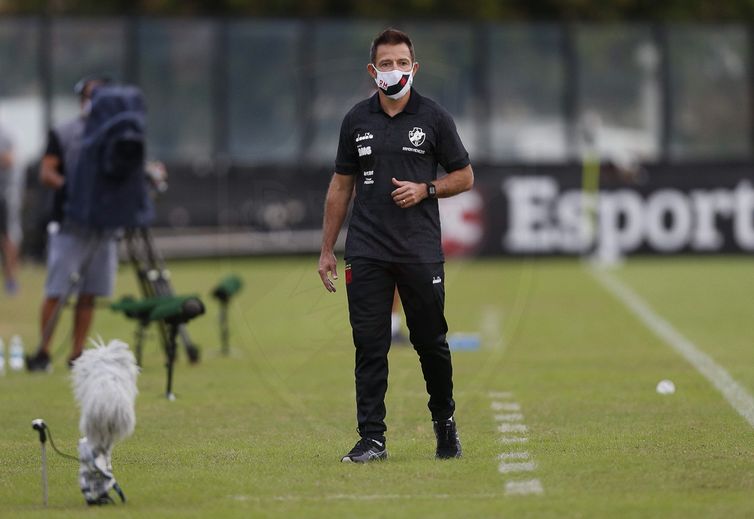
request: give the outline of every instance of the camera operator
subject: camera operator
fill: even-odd
[[[73,344],[68,366],[81,355],[94,314],[94,304],[96,296],[108,296],[112,293],[117,266],[117,245],[113,235],[96,233],[93,229],[64,220],[64,204],[70,195],[66,179],[75,169],[80,155],[86,120],[91,108],[91,97],[96,88],[109,82],[107,77],[92,76],[84,78],[77,83],[74,89],[80,100],[80,115],[64,123],[49,132],[48,144],[40,166],[40,180],[43,185],[55,190],[52,220],[48,227],[48,251],[45,296],[41,309],[42,344],[36,354],[26,358],[28,371],[48,371],[50,367],[50,343],[53,330],[47,330],[48,324],[52,320],[60,298],[65,296],[72,283],[71,276],[78,273],[90,248],[97,242],[97,247],[85,271],[81,273],[73,321]]]

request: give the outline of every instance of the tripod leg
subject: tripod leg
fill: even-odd
[[[37,353],[41,351],[44,345],[48,343],[54,331],[60,316],[62,309],[66,305],[69,298],[74,292],[87,272],[95,253],[102,242],[102,234],[98,233],[89,240],[88,248],[80,266],[76,272],[71,273],[69,286],[68,286],[64,295],[60,297],[50,317],[45,324],[43,331],[41,340],[37,348]]]
[[[150,279],[150,273],[153,269],[150,266],[150,258],[153,256],[146,250],[148,247],[142,229],[128,229],[126,233],[126,244],[129,258],[137,278],[143,298],[148,298],[160,295],[155,285],[154,281]],[[165,324],[160,321],[157,325],[160,336],[163,349],[166,355],[169,347],[169,333]],[[139,241],[143,242],[139,247]]]
[[[170,324],[170,338],[168,348],[167,371],[167,386],[166,395],[167,399],[171,401],[175,400],[175,396],[172,389],[173,381],[173,372],[176,349],[176,341],[178,330],[178,324]]]
[[[180,336],[186,353],[190,363],[195,364],[199,362],[200,358],[200,352],[197,346],[193,344],[188,334],[185,324],[181,324],[180,327]]]
[[[135,335],[136,341],[136,359],[138,367],[143,367],[142,361],[143,345],[145,331],[148,325],[146,322],[140,321],[137,328]]]
[[[220,312],[219,316],[221,336],[221,342],[222,354],[226,356],[229,354],[229,333],[227,317],[227,302],[223,301],[220,306]]]
[[[137,250],[137,236],[132,228],[126,232],[126,243],[129,259],[134,269],[143,297],[151,297],[155,295],[148,281],[148,275],[147,270],[143,262],[139,257]]]
[[[174,291],[167,275],[164,261],[155,248],[153,238],[148,228],[144,227],[140,229],[140,234],[143,242],[148,264],[151,271],[155,273],[155,279],[152,283],[153,289],[156,295],[174,295]],[[199,362],[200,355],[199,350],[191,340],[185,325],[181,324],[179,327],[179,334],[188,358],[191,364]]]
[[[69,289],[64,296],[61,296],[57,301],[50,315],[45,322],[42,332],[42,336],[36,350],[37,353],[41,352],[46,344],[49,342],[54,332],[63,309],[66,305],[69,297],[73,289]],[[43,320],[46,310],[44,308],[43,313]]]

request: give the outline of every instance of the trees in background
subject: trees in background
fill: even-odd
[[[635,20],[692,21],[717,21],[754,20],[754,0],[727,0],[723,1],[699,0],[434,0],[382,0],[378,2],[352,0],[86,0],[0,0],[0,14],[43,14],[104,15],[134,14],[157,15],[233,15],[277,17],[310,16],[378,18],[413,18],[424,17],[508,21],[556,20],[567,19],[601,22]]]

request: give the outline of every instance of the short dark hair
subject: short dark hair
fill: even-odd
[[[92,83],[96,83],[98,86],[112,83],[112,79],[110,76],[103,74],[92,74],[83,77],[74,85],[74,93],[83,99],[87,94],[91,95],[91,92],[87,92],[87,87]]]
[[[409,36],[405,33],[399,30],[391,28],[388,28],[383,31],[373,40],[370,51],[370,62],[374,63],[378,46],[383,45],[398,45],[402,43],[406,44],[410,52],[412,62],[415,61],[415,56],[413,44]]]

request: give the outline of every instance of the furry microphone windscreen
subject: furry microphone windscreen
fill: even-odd
[[[134,407],[137,390],[136,382],[139,372],[134,356],[126,343],[114,339],[106,345],[101,341],[93,341],[94,347],[87,350],[73,363],[72,374],[74,395],[81,411],[79,427],[82,434],[86,436],[91,446],[100,452],[109,453],[114,443],[131,435],[135,426],[135,411]]]

